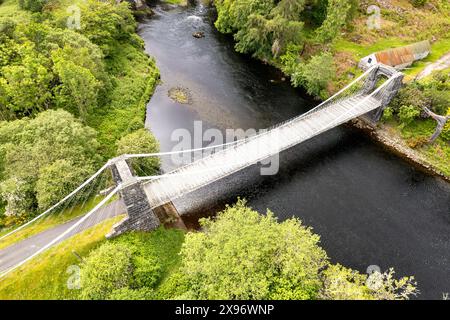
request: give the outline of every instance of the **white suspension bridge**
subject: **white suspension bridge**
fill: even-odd
[[[190,150],[145,154],[123,155],[109,161],[85,182],[53,206],[23,225],[0,237],[0,243],[14,237],[19,240],[26,237],[26,231],[32,229],[37,224],[47,221],[53,216],[76,212],[88,212],[67,223],[56,232],[51,233],[48,239],[41,240],[32,250],[21,250],[22,254],[17,255],[15,247],[20,248],[21,242],[0,251],[0,279],[61,241],[93,226],[109,217],[126,211],[127,216],[115,226],[109,236],[115,236],[130,230],[153,230],[161,224],[154,212],[160,207],[175,199],[268,158],[350,120],[369,113],[378,119],[383,109],[391,100],[402,85],[403,74],[390,67],[379,64],[368,70],[330,98],[308,112],[275,126],[264,132],[257,135],[222,145]],[[129,166],[134,160],[155,157],[160,157],[178,153],[192,153],[206,150],[211,149],[212,153],[198,160],[167,173],[159,175],[137,176]],[[91,201],[98,196],[101,189],[104,196],[101,201]],[[25,240],[32,243],[35,235]],[[121,199],[112,202],[119,195]],[[2,261],[9,262],[2,265]],[[115,186],[110,186],[115,181]]]

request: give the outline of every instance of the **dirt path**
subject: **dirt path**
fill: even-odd
[[[439,59],[433,63],[432,63],[427,66],[416,76],[416,80],[419,80],[426,77],[432,73],[434,71],[444,70],[445,69],[450,67],[450,51],[443,56]]]

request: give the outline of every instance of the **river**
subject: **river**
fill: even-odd
[[[387,152],[359,131],[348,126],[340,126],[282,153],[280,157],[280,169],[277,175],[261,176],[258,164],[174,201],[189,227],[195,227],[200,216],[207,216],[223,208],[226,203],[234,203],[238,196],[246,198],[250,206],[261,212],[271,209],[281,220],[294,216],[299,218],[321,236],[321,242],[331,260],[364,272],[373,264],[384,270],[394,266],[398,276],[414,275],[421,291],[419,298],[442,299],[443,294],[450,291],[450,185],[440,179],[421,173],[401,159]],[[232,37],[219,34],[213,26],[214,16],[212,10],[202,6],[170,8],[156,5],[154,18],[141,22],[139,32],[145,42],[147,52],[156,59],[162,81],[148,105],[146,124],[160,141],[162,151],[170,151],[179,141],[172,141],[172,133],[178,129],[185,129],[194,134],[194,121],[201,121],[203,129],[216,128],[223,131],[228,128],[265,128],[307,111],[317,103],[301,91],[293,88],[282,77],[279,71],[234,51]],[[168,90],[174,87],[188,88],[191,99],[191,104],[178,104],[168,97]],[[167,171],[177,166],[169,158],[163,158],[163,169]],[[205,38],[194,38],[192,34],[198,31],[204,32]]]

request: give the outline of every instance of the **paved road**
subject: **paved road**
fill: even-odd
[[[447,68],[450,68],[450,52],[449,52],[443,56],[435,62],[428,65],[416,76],[416,80],[418,80],[426,77],[432,73],[434,71],[443,70]]]
[[[4,249],[0,250],[0,273],[9,269],[33,254],[52,241],[58,236],[69,228],[82,218],[81,216],[70,221],[39,233],[12,245]],[[87,229],[105,220],[124,213],[126,208],[122,200],[117,200],[101,208],[88,219],[86,221],[77,232]],[[65,238],[72,236],[75,233],[67,235]]]

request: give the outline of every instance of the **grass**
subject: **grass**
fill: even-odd
[[[429,119],[418,119],[406,126],[400,126],[398,120],[392,119],[384,124],[385,127],[389,128],[389,132],[402,138],[408,146],[421,154],[433,167],[437,169],[445,175],[450,177],[450,143],[441,138],[439,138],[431,145],[427,143],[434,131],[436,126],[436,121]]]
[[[80,262],[73,252],[74,251],[82,257],[86,257],[90,251],[96,248],[107,240],[103,237],[111,228],[114,223],[120,221],[123,217],[116,217],[83,232],[59,244],[5,277],[0,283],[0,299],[78,299],[80,290],[68,289],[67,283],[73,273],[71,273],[69,267],[73,266],[74,271],[80,266]],[[112,241],[125,242],[130,241],[143,245],[154,254],[162,268],[161,285],[173,271],[178,269],[181,259],[179,254],[184,238],[184,232],[179,230],[161,228],[150,233],[138,232],[124,235]]]
[[[416,148],[416,150],[423,154],[430,163],[444,174],[450,177],[450,146],[448,142],[440,138],[438,138],[433,145],[425,144]],[[407,143],[416,141],[418,140],[427,141],[434,131],[436,126],[436,121],[429,119],[425,120],[417,120],[402,128],[397,126],[397,130],[401,136]]]
[[[146,105],[152,94],[158,82],[159,76],[159,72],[155,64],[154,60],[149,58],[142,49],[138,48],[126,43],[121,44],[117,43],[110,56],[106,61],[108,72],[112,77],[114,87],[109,96],[110,103],[104,105],[96,109],[94,114],[89,115],[87,123],[98,131],[98,140],[102,147],[102,154],[109,158],[115,156],[116,152],[116,142],[123,136],[136,130],[144,127],[144,123],[146,110]]]
[[[83,256],[87,255],[89,251],[95,248],[106,240],[104,235],[111,230],[113,224],[121,220],[124,216],[119,216],[108,220],[103,223],[86,230],[68,239],[38,256],[0,280],[0,300],[13,299],[77,299],[79,290],[68,289],[67,283],[70,277],[74,273],[70,273],[68,268],[72,265],[76,267],[80,265],[80,261],[73,252]]]

